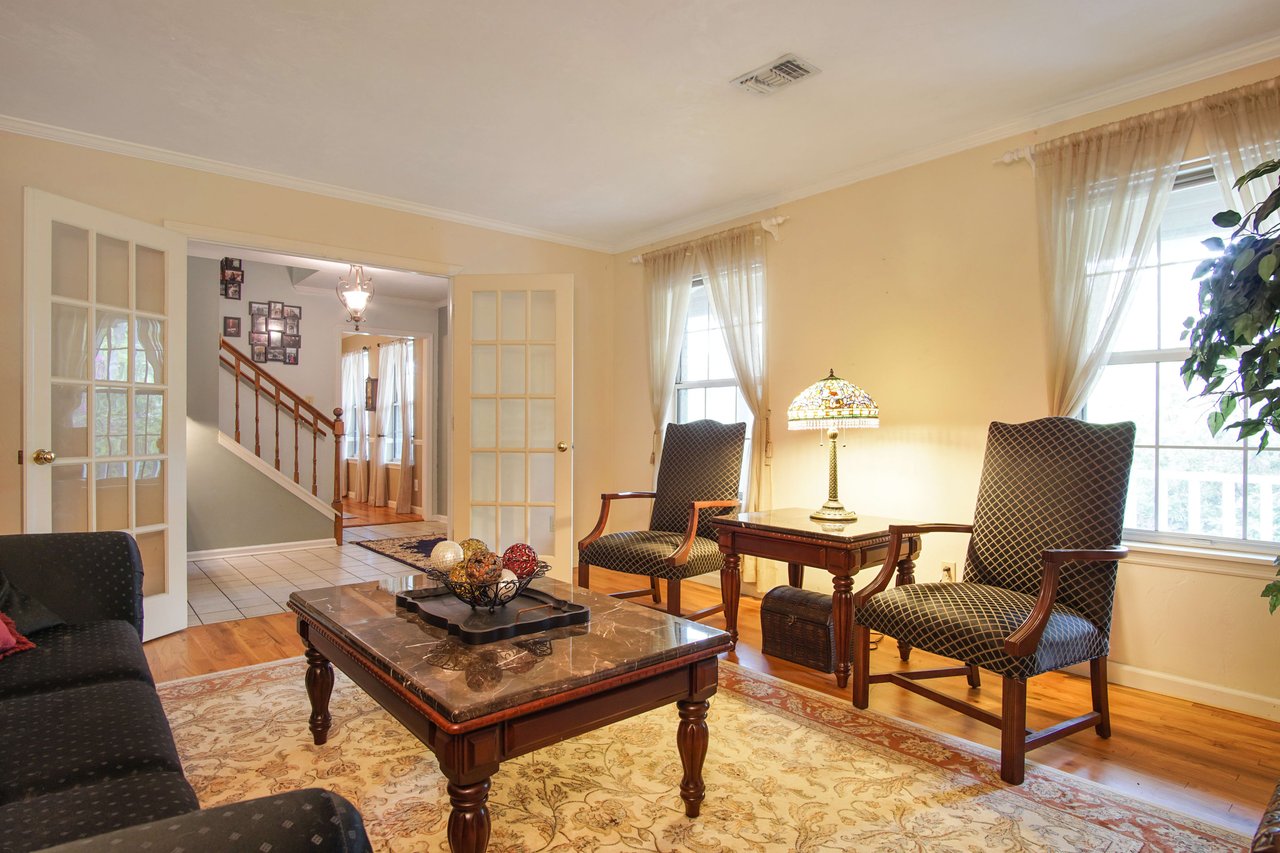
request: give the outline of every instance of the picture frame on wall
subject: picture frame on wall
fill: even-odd
[[[378,379],[373,377],[366,377],[365,386],[365,400],[364,405],[365,411],[371,412],[376,410],[377,391]]]
[[[284,316],[284,304],[279,301],[269,301],[269,306],[268,317],[275,319],[282,319]]]
[[[264,334],[269,331],[268,326],[269,318],[264,315],[251,315],[251,332]]]
[[[249,316],[254,317],[260,316],[267,317],[269,310],[269,305],[265,302],[259,302],[249,301]]]
[[[301,336],[298,334],[291,334],[287,333],[282,334],[282,345],[287,348],[299,349],[301,345]]]
[[[242,331],[242,321],[240,317],[236,316],[223,316],[223,329],[222,334],[224,338],[237,337],[241,337]]]
[[[287,364],[297,365],[299,362],[299,350],[295,347],[286,347],[284,350],[284,363]]]
[[[276,331],[268,331],[268,348],[279,348],[284,346],[283,340],[283,333]]]
[[[266,330],[270,332],[283,332],[285,329],[286,320],[282,317],[269,317],[266,318]]]
[[[299,318],[286,316],[284,319],[284,327],[283,331],[287,334],[292,335],[298,335],[300,332],[300,322]]]
[[[255,345],[251,347],[251,358],[254,363],[267,363],[267,347],[264,345]]]
[[[264,331],[265,332],[250,332],[249,336],[249,342],[251,346],[260,346],[264,348],[269,345],[269,338],[268,333]]]
[[[283,316],[287,319],[291,318],[296,320],[300,320],[302,313],[301,307],[294,305],[285,305],[283,308]]]
[[[238,258],[224,257],[220,263],[220,269],[238,271],[242,270],[242,260]]]
[[[241,298],[242,287],[241,283],[235,282],[227,282],[225,296],[228,299],[240,300]]]
[[[267,353],[267,362],[284,362],[284,348],[268,346],[266,351]]]

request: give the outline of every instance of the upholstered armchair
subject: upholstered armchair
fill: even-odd
[[[725,424],[707,419],[690,423],[667,425],[655,491],[604,493],[597,526],[579,543],[578,584],[588,589],[591,565],[626,573],[649,576],[649,587],[612,594],[621,598],[650,596],[655,603],[661,603],[660,579],[667,580],[667,613],[697,620],[723,610],[723,604],[682,615],[680,584],[683,579],[722,569],[723,562],[710,518],[737,506],[745,433],[745,423]],[[649,529],[604,534],[612,502],[630,499],[653,499]]]
[[[887,554],[898,555],[907,537],[942,532],[971,534],[962,582],[913,584],[887,589],[897,558],[890,556],[876,579],[855,596],[854,705],[867,708],[870,683],[891,682],[1001,729],[1001,778],[1012,785],[1023,782],[1026,751],[1091,726],[1101,738],[1110,737],[1106,668],[1118,561],[1128,555],[1120,544],[1135,434],[1133,423],[1095,425],[1068,418],[1048,418],[1021,424],[991,423],[973,524],[891,526]],[[1026,687],[1031,676],[1089,661],[1093,711],[1036,733],[1026,730]],[[878,630],[908,646],[961,661],[962,667],[869,674],[869,635]],[[999,674],[1003,679],[1002,713],[998,716],[918,684],[921,679],[964,674],[971,688],[980,687],[979,668]]]

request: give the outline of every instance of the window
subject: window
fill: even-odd
[[[707,287],[699,280],[694,280],[675,387],[676,401],[674,422],[683,424],[706,418],[726,423],[746,422],[747,426],[739,498],[745,500],[748,478],[751,441],[752,416],[740,392]]]
[[[406,443],[412,441],[414,428],[413,417],[415,371],[414,356],[414,343],[408,338],[404,350],[405,356],[402,367],[406,374],[407,391],[405,400],[399,400],[398,389],[391,388],[392,400],[391,430],[387,437],[386,462],[401,462]],[[403,434],[401,416],[401,404],[408,406],[410,413],[410,435],[406,438]]]
[[[1103,373],[1084,410],[1084,419],[1095,422],[1135,421],[1138,431],[1125,520],[1126,538],[1201,546],[1240,547],[1246,542],[1273,543],[1280,540],[1280,451],[1258,451],[1254,440],[1235,441],[1235,430],[1224,430],[1212,437],[1205,422],[1213,404],[1184,387],[1179,370],[1189,351],[1183,338],[1185,319],[1198,313],[1199,282],[1191,279],[1195,267],[1208,253],[1201,241],[1224,233],[1209,221],[1223,206],[1222,194],[1207,164],[1187,164],[1176,181],[1154,248],[1138,272],[1136,288]]]

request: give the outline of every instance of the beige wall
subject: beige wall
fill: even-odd
[[[1046,329],[1040,284],[1033,176],[1029,164],[992,165],[1007,150],[1280,74],[1279,60],[766,210],[666,242],[674,243],[765,216],[787,216],[779,241],[768,240],[767,362],[772,388],[773,506],[817,506],[825,499],[826,459],[819,433],[786,431],[785,409],[792,397],[831,369],[869,390],[881,408],[881,429],[847,432],[840,458],[842,502],[863,514],[929,521],[970,520],[988,423],[993,420],[1019,421],[1047,415]],[[1280,631],[1280,619],[1269,619],[1258,597],[1263,581],[1168,568],[1146,556],[1124,567],[1114,641],[1119,678],[1181,695],[1211,695],[1218,704],[1280,716],[1280,668],[1273,654]],[[619,254],[613,337],[617,459],[609,488],[644,488],[653,478],[648,461],[651,428],[642,336],[641,267],[628,261],[641,247]],[[917,573],[921,580],[938,580],[941,560],[963,560],[964,539],[938,536],[928,541]],[[644,523],[632,507],[620,522]],[[829,589],[829,580],[809,574],[815,587]]]
[[[365,256],[389,255],[460,267],[464,273],[567,273],[575,276],[575,390],[594,405],[580,410],[577,432],[589,432],[612,404],[611,341],[590,331],[611,326],[613,259],[608,255],[400,212],[8,133],[0,134],[0,292],[14,308],[0,316],[0,336],[12,357],[0,361],[0,384],[15,402],[21,399],[23,330],[21,326],[23,186],[30,186],[159,225],[167,220],[352,250]],[[583,441],[576,451],[574,489],[579,502],[602,491],[609,447],[605,441]],[[16,467],[0,483],[0,532],[14,532],[21,528],[21,481]],[[0,412],[0,452],[11,461],[22,446],[20,405],[10,405]],[[575,523],[575,528],[590,527],[593,518]]]

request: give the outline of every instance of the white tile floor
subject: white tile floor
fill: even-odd
[[[284,612],[289,593],[296,590],[381,579],[411,573],[413,568],[353,544],[360,540],[408,536],[445,535],[444,524],[427,521],[344,529],[344,545],[304,550],[284,551],[188,562],[188,627]]]

